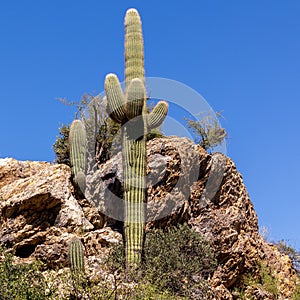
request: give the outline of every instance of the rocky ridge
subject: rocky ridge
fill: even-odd
[[[255,274],[258,265],[263,262],[272,272],[278,283],[278,299],[290,299],[295,287],[296,273],[288,256],[280,254],[276,247],[266,242],[258,233],[258,219],[243,182],[242,176],[238,173],[234,164],[230,159],[219,153],[211,155],[187,139],[174,137],[153,140],[147,143],[148,175],[147,228],[172,226],[178,223],[187,222],[197,231],[212,241],[217,254],[218,266],[210,281],[216,292],[216,299],[238,299],[234,291],[246,274]],[[88,199],[78,199],[75,194],[71,179],[71,172],[69,166],[42,162],[20,161],[10,158],[0,160],[0,241],[10,248],[14,248],[18,260],[42,259],[50,269],[68,267],[68,244],[75,237],[79,237],[84,245],[90,269],[96,266],[95,261],[104,257],[109,243],[121,242],[121,234],[110,227],[116,219],[122,220],[122,209],[117,205],[122,193],[121,155],[117,155],[97,169],[89,178]],[[273,299],[267,292],[255,287],[249,287],[247,293],[255,299]]]

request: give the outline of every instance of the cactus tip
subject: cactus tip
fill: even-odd
[[[125,26],[130,23],[135,22],[133,23],[137,22],[141,22],[141,20],[138,10],[134,8],[131,8],[126,11],[125,20]]]
[[[105,78],[106,80],[109,79],[117,77],[116,74],[112,73],[108,73],[110,74],[107,74]]]
[[[129,8],[126,12],[126,14],[137,14],[138,15],[139,14],[137,10],[138,9],[133,8]]]

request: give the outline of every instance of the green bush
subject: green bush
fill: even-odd
[[[249,287],[266,292],[270,294],[275,298],[273,299],[278,299],[279,292],[278,287],[278,282],[277,278],[272,275],[272,269],[267,266],[262,260],[257,266],[258,272],[255,276],[252,274],[245,274],[242,279],[240,287],[235,289],[235,294],[239,294],[239,299],[246,300],[250,300],[245,294],[245,290]]]
[[[220,113],[216,113],[216,117],[210,114],[204,116],[199,120],[190,120],[185,118],[184,120],[187,121],[187,127],[193,131],[195,135],[194,141],[206,150],[211,149],[217,146],[221,145],[227,136],[226,130],[220,126],[218,118],[222,117]]]
[[[140,273],[127,274],[127,277],[136,282],[150,285],[160,292],[168,291],[172,295],[189,299],[209,299],[211,291],[207,280],[217,266],[216,260],[211,247],[211,244],[186,224],[168,229],[164,231],[161,229],[152,230],[146,234],[144,261],[143,267]],[[124,268],[124,249],[123,244],[113,248],[107,264],[114,272],[119,271],[123,272]]]
[[[65,164],[69,166],[70,166],[69,147],[68,145],[69,131],[70,130],[69,125],[62,125],[59,129],[59,135],[56,139],[55,143],[53,145],[53,149],[55,153],[55,162],[61,164]]]
[[[293,266],[299,276],[300,274],[300,252],[298,251],[288,244],[288,242],[284,240],[280,240],[280,241],[275,243],[275,244],[280,252],[283,254],[288,255],[291,260],[293,264]]]
[[[35,300],[48,299],[55,294],[47,285],[46,281],[41,272],[41,263],[33,263],[13,264],[13,255],[9,253],[5,253],[5,249],[1,248],[0,275],[0,299],[3,300],[30,300]]]
[[[299,300],[300,298],[300,275],[298,275],[298,282],[296,282],[296,288],[293,294],[292,299],[295,300]]]

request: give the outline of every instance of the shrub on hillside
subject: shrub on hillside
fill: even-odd
[[[194,141],[206,150],[211,149],[222,144],[227,137],[227,133],[225,129],[219,124],[218,118],[221,117],[221,113],[216,113],[216,117],[210,114],[202,117],[201,119],[197,120],[184,119],[187,123],[187,127],[191,129],[195,136]]]
[[[38,263],[33,263],[13,264],[13,255],[5,252],[3,248],[0,249],[1,254],[0,269],[0,300],[26,300],[28,299],[33,300],[37,300],[48,299],[55,294],[48,286],[45,279],[42,274],[40,270],[41,265]]]
[[[280,240],[280,241],[275,243],[275,244],[280,252],[283,254],[284,254],[288,255],[291,260],[293,264],[293,266],[299,277],[300,273],[300,251],[298,251],[288,244],[288,242],[284,240]]]
[[[135,273],[133,278],[147,282],[161,291],[168,291],[178,297],[186,297],[189,299],[210,299],[211,290],[207,279],[212,274],[216,267],[217,263],[210,243],[186,224],[173,227],[166,230],[158,229],[152,230],[146,234],[143,270],[138,278]],[[124,249],[123,245],[119,245],[112,249],[108,264],[113,271],[123,271],[125,261],[124,256]]]

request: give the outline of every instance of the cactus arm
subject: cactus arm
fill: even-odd
[[[83,193],[85,188],[85,180],[86,158],[86,132],[83,123],[79,120],[74,120],[71,125],[70,129],[69,138],[70,158],[74,180],[79,186]]]
[[[107,103],[108,111],[110,116],[115,122],[120,123],[124,122],[125,114],[125,100],[123,92],[119,81],[116,75],[114,74],[108,74],[105,79],[105,90],[107,99]]]
[[[159,101],[150,114],[147,115],[147,126],[149,130],[156,128],[162,124],[168,112],[168,103],[165,101]]]
[[[125,75],[126,91],[130,82],[135,78],[139,78],[144,82],[145,73],[144,68],[144,47],[142,31],[142,25],[141,20],[139,14],[136,9],[129,9],[126,13],[125,20],[124,25],[125,23]]]
[[[126,114],[129,120],[130,119],[140,116],[143,112],[144,104],[145,106],[146,93],[143,82],[138,78],[134,78],[130,83],[127,90],[126,101]]]

